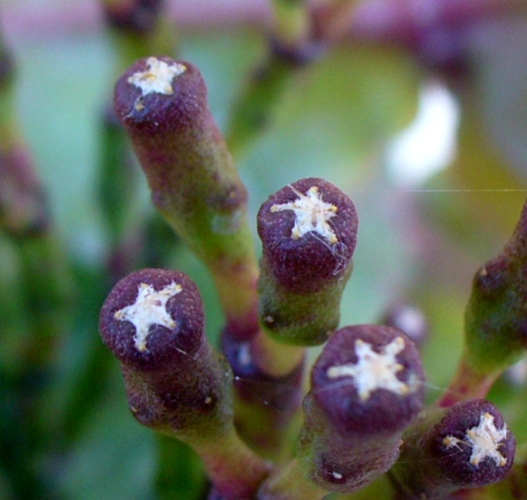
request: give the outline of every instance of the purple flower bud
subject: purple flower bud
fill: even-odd
[[[258,214],[258,230],[263,246],[263,256],[261,262],[261,271],[258,287],[260,291],[260,318],[267,331],[279,341],[299,345],[313,345],[323,343],[338,326],[340,319],[340,302],[345,285],[352,271],[352,256],[355,247],[358,223],[357,216],[353,203],[343,192],[325,180],[314,178],[306,178],[289,185],[270,197],[261,207]]]
[[[222,350],[228,360],[234,375],[234,385],[236,392],[236,408],[235,423],[242,438],[248,443],[266,459],[275,459],[285,453],[290,454],[291,446],[288,435],[291,431],[292,417],[300,411],[303,394],[304,366],[304,357],[288,374],[277,376],[268,374],[260,368],[251,347],[251,342],[235,342],[225,331],[222,337]]]
[[[264,258],[278,284],[289,291],[300,293],[307,293],[317,291],[331,283],[334,283],[343,277],[349,264],[355,248],[358,225],[358,220],[355,208],[349,197],[329,182],[318,178],[305,178],[285,187],[270,197],[261,207],[258,213],[258,233],[262,241]]]
[[[443,498],[462,488],[476,487],[491,484],[501,480],[507,475],[513,464],[515,451],[515,438],[506,425],[498,409],[492,404],[484,400],[477,399],[460,402],[446,409],[436,409],[422,415],[405,433],[400,459],[391,472],[403,494],[403,498]]]
[[[176,368],[193,363],[193,357],[205,344],[204,329],[204,315],[201,297],[194,283],[183,273],[176,271],[146,269],[132,273],[119,281],[107,298],[102,308],[100,318],[100,331],[105,343],[125,366],[135,370],[154,371]]]
[[[167,270],[145,269],[131,274],[117,283],[103,305],[100,317],[100,332],[103,340],[121,362],[130,408],[136,419],[145,426],[180,439],[192,446],[202,459],[212,483],[226,500],[235,500],[252,497],[268,471],[268,466],[241,442],[233,426],[232,374],[226,361],[209,346],[204,333],[204,317],[202,301],[195,284],[184,273]]]
[[[313,406],[333,429],[343,434],[354,434],[362,436],[374,436],[402,431],[422,409],[424,394],[424,374],[420,355],[414,343],[401,331],[391,327],[375,325],[358,325],[341,328],[331,337],[312,369],[311,379],[312,383],[311,396]]]
[[[298,446],[298,458],[310,480],[329,491],[351,492],[361,488],[387,471],[398,458],[401,434],[422,409],[424,396],[424,376],[419,352],[413,343],[403,332],[386,326],[370,325],[359,325],[342,328],[333,334],[313,367],[311,377],[311,389],[304,401],[305,420]]]

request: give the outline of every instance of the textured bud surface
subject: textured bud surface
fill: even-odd
[[[145,369],[161,367],[166,363],[170,363],[174,356],[178,358],[190,356],[197,350],[203,341],[204,316],[201,298],[194,283],[184,274],[176,271],[145,269],[131,274],[119,281],[108,296],[101,310],[100,323],[100,331],[105,343],[125,365],[130,365]]]
[[[403,382],[397,378],[397,373],[404,369],[403,365],[397,362],[396,356],[405,348],[405,342],[403,337],[396,337],[392,342],[380,348],[380,352],[373,351],[372,345],[360,339],[355,340],[355,352],[358,358],[357,363],[351,363],[330,367],[327,371],[328,378],[351,377],[356,388],[361,401],[367,401],[373,391],[383,388],[400,395],[404,395],[416,390],[418,386],[418,379],[414,373],[407,383]]]
[[[270,197],[261,207],[258,214],[258,232],[262,241],[264,257],[278,282],[287,289],[304,292],[319,288],[327,281],[338,280],[345,272],[355,249],[358,224],[358,220],[355,208],[349,197],[329,182],[318,178],[305,178],[285,187]]]
[[[314,366],[312,373],[312,392],[315,403],[324,413],[327,419],[342,432],[362,433],[391,432],[404,429],[422,408],[424,395],[424,375],[420,356],[413,342],[399,330],[390,327],[374,325],[359,325],[342,328],[333,334]]]
[[[516,445],[514,436],[510,431],[498,409],[491,403],[481,399],[473,399],[467,401],[459,402],[447,408],[437,408],[423,413],[404,435],[400,459],[391,472],[401,490],[410,498],[446,498],[452,493],[462,488],[483,486],[500,481],[506,477],[513,464]]]
[[[436,459],[441,457],[442,473],[452,481],[460,485],[480,485],[489,484],[503,478],[512,465],[515,449],[515,440],[499,411],[493,404],[483,400],[469,400],[455,405],[445,410],[445,415],[435,427],[433,432],[432,445]]]
[[[337,214],[337,206],[323,201],[318,187],[314,186],[310,187],[305,194],[298,191],[292,186],[289,187],[298,197],[296,200],[282,204],[275,204],[271,206],[271,213],[279,212],[287,210],[291,210],[294,214],[295,218],[293,227],[291,233],[291,238],[297,240],[310,232],[317,233],[331,244],[339,242],[337,236],[328,221]]]
[[[478,425],[466,430],[465,441],[453,436],[446,436],[443,441],[443,445],[448,449],[454,447],[459,449],[463,446],[467,446],[472,448],[472,452],[469,460],[471,465],[478,466],[482,460],[488,457],[492,459],[498,467],[504,467],[507,463],[507,458],[502,455],[499,450],[502,442],[507,436],[508,431],[505,423],[501,429],[497,429],[494,423],[494,416],[488,412],[486,412],[480,415],[480,420]]]
[[[119,321],[130,321],[134,326],[136,330],[134,337],[134,345],[138,350],[143,352],[147,350],[146,340],[150,332],[150,326],[160,325],[173,330],[176,326],[176,322],[168,313],[166,307],[167,301],[182,291],[182,287],[178,283],[172,282],[157,292],[151,285],[141,282],[138,287],[137,299],[134,303],[119,310],[114,313],[114,318]]]

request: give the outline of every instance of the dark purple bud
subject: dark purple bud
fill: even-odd
[[[234,385],[237,397],[235,423],[240,436],[263,457],[270,460],[284,455],[284,449],[288,455],[292,449],[288,434],[291,430],[291,418],[300,411],[303,394],[304,368],[304,357],[285,375],[271,375],[263,371],[257,363],[261,360],[256,359],[249,342],[238,342],[225,332],[222,336],[222,349],[234,374]]]
[[[358,220],[355,208],[349,197],[329,182],[318,178],[305,178],[285,187],[270,197],[261,207],[258,214],[258,233],[262,241],[264,258],[278,284],[289,291],[300,293],[314,292],[342,278],[346,272],[355,248],[358,226]]]
[[[313,367],[311,377],[311,389],[304,399],[305,420],[298,446],[298,458],[308,478],[319,486],[329,491],[350,492],[358,490],[389,470],[397,459],[403,431],[422,409],[424,396],[424,375],[419,353],[412,341],[401,331],[386,326],[370,325],[360,325],[340,329],[333,334]]]
[[[507,475],[513,464],[515,451],[515,438],[506,425],[500,412],[493,404],[481,399],[476,399],[458,403],[446,409],[436,409],[422,415],[405,433],[400,459],[391,472],[405,498],[443,498],[462,488],[478,487],[494,483],[501,480]]]
[[[258,286],[260,293],[260,318],[267,332],[280,342],[304,346],[320,344],[326,341],[329,335],[338,327],[340,319],[340,303],[343,291],[352,271],[352,257],[356,242],[358,220],[354,205],[347,195],[327,181],[317,178],[306,178],[285,187],[269,198],[261,207],[258,214],[258,230],[263,246],[263,256],[261,260],[261,270]]]
[[[121,362],[127,390],[130,408],[136,419],[146,426],[156,429],[170,428],[184,433],[211,420],[222,421],[232,413],[228,405],[231,375],[225,362],[216,355],[207,342],[204,331],[204,315],[201,297],[194,283],[184,274],[177,271],[146,269],[130,274],[117,283],[103,305],[100,317],[100,332],[104,342]]]
[[[192,446],[202,459],[212,483],[226,500],[238,500],[242,498],[251,498],[268,471],[268,466],[238,438],[233,423],[232,374],[226,361],[209,346],[204,333],[204,317],[202,301],[195,284],[184,273],[167,270],[145,269],[131,274],[117,283],[104,303],[100,318],[100,332],[103,340],[121,362],[131,411],[136,419],[145,426],[180,439]]]
[[[145,269],[133,273],[119,281],[107,298],[102,308],[100,318],[100,333],[105,343],[125,366],[135,370],[154,371],[191,364],[196,353],[205,344],[204,329],[204,315],[201,297],[194,283],[183,273],[177,271]]]
[[[313,367],[311,378],[312,388],[310,394],[314,405],[333,429],[343,434],[355,434],[363,436],[374,436],[402,431],[422,409],[424,394],[424,374],[420,355],[414,343],[401,331],[391,327],[375,325],[356,325],[342,328],[333,334]]]

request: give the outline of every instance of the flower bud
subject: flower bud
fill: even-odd
[[[385,311],[379,323],[396,328],[402,331],[406,334],[419,346],[425,342],[429,334],[429,327],[427,319],[422,311],[416,307],[400,302],[395,302]]]
[[[226,500],[236,500],[252,497],[268,471],[268,466],[243,444],[236,434],[233,424],[232,374],[226,361],[209,346],[204,333],[204,317],[202,300],[194,283],[185,274],[175,271],[146,269],[131,274],[117,283],[103,305],[100,318],[100,333],[105,343],[121,362],[130,408],[135,418],[145,426],[180,439],[193,447],[203,460],[211,482]]]
[[[515,438],[506,425],[499,411],[493,404],[481,399],[475,399],[458,403],[446,409],[435,409],[420,416],[404,435],[400,458],[390,472],[402,493],[402,498],[445,498],[459,489],[488,485],[501,480],[507,475],[513,464],[515,449]]]
[[[519,359],[527,347],[527,306],[525,300],[527,293],[527,203],[523,209],[520,219],[511,238],[500,254],[489,261],[480,268],[474,277],[471,296],[465,313],[466,347],[465,353],[472,366],[478,370],[487,372],[505,369]]]
[[[331,183],[319,178],[305,178],[282,189],[270,197],[261,207],[258,214],[258,233],[262,241],[263,251],[259,289],[261,293],[260,308],[260,318],[268,332],[278,340],[289,343],[303,345],[313,345],[323,343],[331,332],[337,328],[340,318],[340,302],[343,290],[352,270],[352,256],[355,249],[358,221],[354,205],[348,197]]]
[[[386,472],[395,462],[398,456],[402,433],[422,409],[424,396],[424,376],[419,352],[411,340],[402,332],[390,327],[374,325],[360,325],[343,328],[334,333],[314,365],[311,374],[311,389],[304,399],[304,422],[298,444],[296,464],[283,471],[278,478],[271,476],[266,484],[273,484],[272,490],[278,492],[288,484],[288,475],[305,478],[297,488],[306,489],[306,482],[311,482],[323,490],[348,493],[358,490]]]
[[[126,30],[142,34],[147,33],[153,30],[159,17],[159,14],[165,2],[164,0],[136,0],[116,2],[108,1],[103,0],[104,11],[104,15],[109,25],[120,30]]]
[[[484,398],[499,375],[521,358],[527,348],[527,303],[525,299],[527,292],[527,202],[511,238],[501,252],[482,266],[474,276],[471,295],[465,311],[465,333],[463,354],[456,374],[438,405],[445,407],[462,400],[478,398]]]

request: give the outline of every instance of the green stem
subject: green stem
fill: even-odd
[[[475,369],[470,363],[465,354],[461,359],[456,372],[443,396],[442,396],[436,405],[443,407],[448,407],[458,402],[470,399],[484,399],[501,372],[500,371],[488,373],[483,373]]]
[[[273,474],[263,483],[257,496],[258,500],[321,500],[330,492],[318,486],[311,481],[307,479],[298,460],[294,459],[287,466]]]

